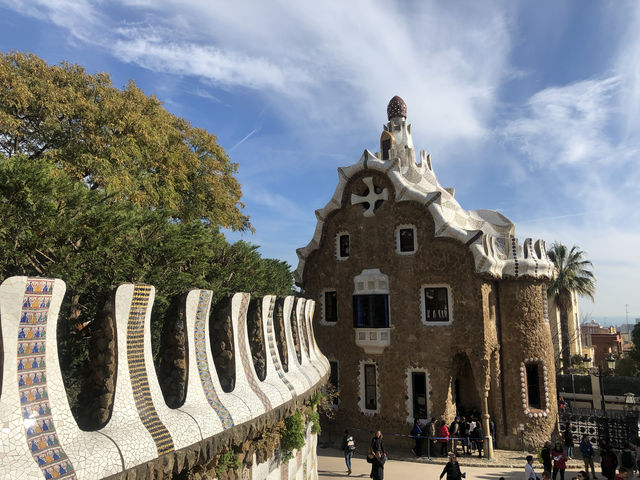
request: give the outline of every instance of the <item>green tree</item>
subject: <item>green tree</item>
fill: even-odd
[[[560,345],[561,349],[562,367],[567,368],[571,366],[570,349],[569,344],[568,311],[571,305],[572,291],[581,296],[586,296],[594,300],[596,278],[591,270],[593,266],[590,261],[586,259],[586,254],[575,245],[569,249],[561,243],[556,241],[546,253],[555,266],[554,277],[548,287],[548,294],[553,296],[559,309],[562,341]]]
[[[126,199],[137,205],[163,210],[173,217],[185,221],[203,219],[213,225],[239,230],[251,228],[248,218],[242,213],[241,186],[233,176],[237,169],[217,142],[215,136],[166,111],[157,97],[145,95],[131,80],[123,90],[114,87],[106,73],[88,74],[81,66],[65,63],[51,66],[35,55],[15,52],[0,55],[0,153],[9,158],[22,153],[26,158],[48,160],[56,164],[73,178],[83,181],[92,189],[103,189],[121,199]]]

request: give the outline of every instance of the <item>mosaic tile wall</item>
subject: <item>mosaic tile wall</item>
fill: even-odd
[[[263,297],[263,330],[268,348],[266,376],[264,382],[259,380],[253,367],[247,333],[246,314],[250,295],[238,293],[232,297],[232,324],[234,332],[236,384],[233,392],[223,392],[212,360],[208,329],[211,304],[211,291],[194,289],[186,298],[186,321],[188,336],[189,374],[185,404],[177,409],[169,409],[164,402],[151,356],[150,335],[150,318],[154,295],[154,286],[124,284],[114,292],[118,360],[113,412],[108,424],[98,432],[84,432],[78,428],[69,407],[59,367],[55,326],[66,286],[61,280],[12,276],[0,285],[0,315],[4,352],[0,406],[0,466],[14,478],[96,479],[116,474],[199,442],[255,418],[266,411],[273,409],[317,386],[313,379],[328,373],[328,361],[314,348],[315,340],[307,322],[308,308],[298,316],[299,343],[308,342],[302,366],[294,356],[291,323],[285,321],[291,370],[284,372],[279,358],[273,321],[275,296]],[[251,466],[250,478],[316,478],[315,435],[308,434],[309,447],[304,449],[287,465],[270,462]],[[293,297],[286,297],[283,302],[289,319],[295,304]]]

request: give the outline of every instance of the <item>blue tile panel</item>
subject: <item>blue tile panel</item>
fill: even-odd
[[[51,412],[47,384],[45,357],[47,320],[54,283],[53,279],[29,278],[25,289],[18,331],[18,387],[27,444],[33,458],[41,470],[45,479],[76,479],[74,468],[60,444]]]
[[[201,383],[207,400],[218,416],[225,430],[235,425],[232,416],[219,399],[212,381],[206,354],[206,321],[208,317],[208,307],[211,296],[211,292],[206,290],[201,290],[196,315],[194,333],[194,340],[196,360]]]
[[[152,401],[145,364],[144,345],[144,325],[150,293],[152,287],[148,285],[135,285],[127,326],[127,360],[135,404],[141,421],[152,437],[156,445],[157,451],[159,456],[174,450],[174,444],[169,432],[165,426],[160,420]]]

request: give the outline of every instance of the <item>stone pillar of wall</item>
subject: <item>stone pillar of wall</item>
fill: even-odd
[[[183,404],[186,396],[188,362],[185,316],[184,306],[187,293],[173,299],[169,308],[163,325],[160,346],[161,355],[159,355],[158,378],[166,404],[172,408],[177,408]]]
[[[117,366],[117,355],[115,338],[114,301],[112,294],[109,299],[99,311],[95,320],[89,324],[89,360],[87,372],[83,380],[78,398],[79,402],[79,414],[77,418],[78,426],[84,430],[96,430],[107,424],[113,408],[115,389],[115,378]]]
[[[251,298],[249,305],[247,315],[247,326],[250,349],[252,359],[257,376],[262,382],[266,376],[266,360],[265,337],[262,324],[262,297]]]
[[[543,317],[542,301],[545,297],[541,289],[547,286],[542,282],[525,278],[507,279],[497,282],[502,328],[503,383],[505,402],[504,408],[506,423],[505,427],[506,435],[502,438],[498,434],[498,443],[500,447],[514,449],[521,448],[521,434],[518,428],[520,424],[524,425],[524,443],[526,448],[539,448],[550,438],[555,426],[557,411],[554,358],[550,330]],[[524,364],[527,360],[539,362],[543,366],[546,373],[546,380],[540,394],[545,399],[545,385],[547,399],[542,411],[532,411],[522,406],[526,389],[523,382]]]

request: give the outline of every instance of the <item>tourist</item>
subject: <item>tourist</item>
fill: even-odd
[[[440,443],[440,454],[442,457],[446,457],[448,452],[449,430],[444,419],[441,421],[441,425],[438,432],[438,439]]]
[[[382,440],[383,436],[380,430],[378,430],[375,434],[371,441],[371,443],[370,447],[373,453],[375,453],[380,452],[385,453],[384,445],[383,444]]]
[[[602,441],[600,448],[601,463],[601,469],[603,476],[610,480],[614,480],[616,473],[616,469],[618,465],[617,457],[610,446],[606,442]]]
[[[567,455],[562,446],[562,442],[557,442],[554,449],[551,451],[553,462],[552,479],[556,480],[558,472],[560,472],[560,479],[564,480],[564,475],[566,468]]]
[[[543,466],[543,472],[547,472],[550,477],[552,470],[552,456],[551,454],[552,446],[550,441],[546,441],[544,445],[539,454],[539,459]]]
[[[446,473],[446,480],[460,480],[466,476],[466,474],[461,473],[460,466],[454,453],[449,454],[449,460],[440,475],[440,480]]]
[[[383,480],[384,476],[384,465],[386,461],[386,454],[382,451],[375,451],[369,450],[366,461],[372,465],[370,476],[373,480]]]
[[[437,431],[436,426],[436,418],[432,417],[430,422],[428,425],[427,430],[429,438],[428,440],[429,450],[429,455],[436,456],[435,447],[436,443],[434,439],[436,436]]]
[[[623,468],[628,472],[632,472],[635,466],[635,461],[631,450],[631,446],[627,441],[624,446],[621,454],[620,463],[621,468]]]
[[[526,462],[525,469],[525,480],[537,480],[537,477],[534,470],[533,465],[533,456],[529,454],[526,458],[527,464]]]
[[[422,457],[422,446],[424,439],[422,436],[422,430],[420,426],[417,417],[414,421],[414,424],[410,434],[415,441],[415,445],[413,449],[414,454],[418,457]]]
[[[470,421],[466,417],[462,417],[460,425],[461,425],[461,435],[463,439],[462,442],[462,446],[463,454],[471,455],[470,427]]]
[[[451,440],[451,447],[453,453],[457,453],[457,444],[460,442],[456,439],[460,437],[460,418],[456,416],[454,420],[451,424],[449,428],[449,436]]]
[[[348,430],[345,430],[342,443],[342,448],[344,453],[347,470],[347,475],[350,475],[352,473],[351,466],[351,460],[354,453],[356,449],[355,442],[353,438],[350,434]]]
[[[482,457],[482,453],[484,438],[484,433],[482,428],[480,422],[477,422],[475,428],[471,434],[471,438],[477,449],[479,457]]]
[[[568,403],[564,400],[562,396],[560,396],[558,402],[558,408],[559,412],[564,412],[568,407]]]
[[[593,459],[595,453],[592,445],[587,434],[582,436],[582,440],[579,445],[579,448],[582,455],[585,469],[588,475],[590,465],[593,479],[597,479],[596,478]]]
[[[573,456],[573,449],[574,445],[573,436],[573,428],[570,422],[567,422],[565,426],[565,430],[563,434],[564,441],[564,445],[566,449],[567,456],[570,460]]]

